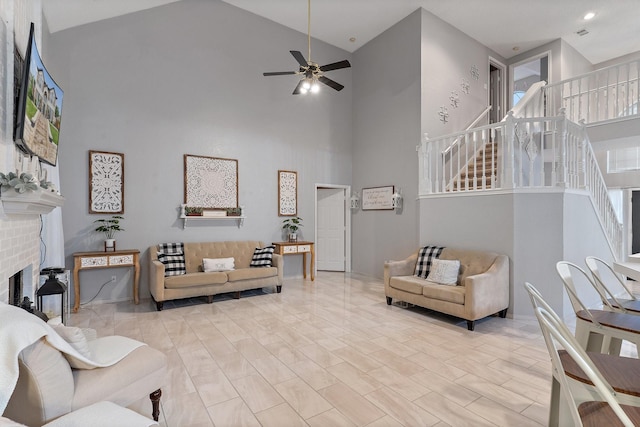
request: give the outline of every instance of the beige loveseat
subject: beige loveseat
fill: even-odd
[[[151,294],[156,303],[158,311],[162,310],[164,301],[192,297],[207,296],[209,303],[213,302],[213,296],[218,294],[234,292],[236,298],[240,298],[240,291],[274,286],[279,294],[283,281],[283,260],[281,255],[272,254],[272,267],[250,267],[255,248],[263,248],[264,244],[259,241],[225,241],[216,242],[184,243],[184,250],[186,274],[165,277],[165,265],[158,260],[158,246],[149,247],[149,271],[150,275],[149,284]],[[203,258],[217,259],[222,258],[234,258],[235,270],[203,272]]]
[[[468,329],[472,331],[476,320],[498,313],[504,319],[509,303],[509,260],[507,256],[491,252],[444,248],[439,256],[440,260],[460,260],[460,268],[456,285],[440,285],[415,275],[418,252],[401,261],[389,261],[385,263],[384,272],[385,295],[389,306],[395,299],[467,320]]]

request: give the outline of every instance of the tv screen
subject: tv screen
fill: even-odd
[[[47,71],[39,54],[34,38],[34,26],[32,22],[25,58],[16,112],[16,122],[14,139],[16,143],[22,150],[31,155],[38,156],[40,160],[51,165],[55,166],[57,162],[63,96],[63,92]]]

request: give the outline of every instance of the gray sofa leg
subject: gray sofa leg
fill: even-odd
[[[207,303],[211,304],[212,302],[213,304],[213,300],[214,296],[212,295],[208,295],[207,298]]]
[[[502,318],[506,318],[508,308],[504,308],[506,309],[500,311],[499,313],[499,317]]]
[[[387,305],[391,305],[392,303],[392,297],[388,297],[387,295],[386,299]]]
[[[163,302],[156,302],[156,305],[157,311],[162,311],[163,307]]]
[[[282,286],[280,285],[278,285],[277,288],[277,293],[281,293]]]
[[[238,291],[233,293],[235,294],[233,295],[234,299],[240,299],[240,295],[241,293],[242,292]]]
[[[152,403],[152,414],[154,421],[158,421],[159,416],[159,412],[160,400],[162,394],[161,389],[158,389],[150,394],[149,396]]]
[[[474,331],[475,323],[475,321],[467,320],[467,326],[469,331]]]

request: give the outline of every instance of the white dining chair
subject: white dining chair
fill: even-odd
[[[563,261],[556,263],[556,269],[561,279],[569,298],[576,317],[576,325],[575,336],[582,348],[588,351],[596,351],[609,354],[619,355],[622,340],[626,340],[634,344],[639,348],[640,340],[640,316],[616,312],[609,303],[608,310],[589,309],[578,297],[572,274],[572,270],[578,272],[594,289],[598,289],[587,272],[574,263]]]
[[[587,256],[585,260],[586,265],[590,272],[594,283],[600,290],[598,293],[601,297],[604,309],[612,309],[618,312],[640,315],[640,300],[636,297],[628,286],[607,262],[599,258],[592,256]]]

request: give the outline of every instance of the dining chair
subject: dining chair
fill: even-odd
[[[605,309],[611,308],[615,311],[632,314],[640,315],[640,300],[634,295],[632,291],[627,285],[607,262],[599,258],[592,256],[585,257],[585,262],[590,272],[593,279],[593,283],[601,290],[600,295]],[[599,267],[601,267],[608,280],[606,280],[609,286],[606,285],[603,276]],[[619,291],[617,297],[614,290]],[[616,285],[615,290],[611,286]]]
[[[575,407],[585,402],[589,402],[600,399],[593,384],[580,367],[565,350],[560,350],[559,355],[563,369],[563,373],[568,378],[562,378],[559,370],[552,370],[551,388],[548,425],[555,427],[575,424],[575,413],[572,414],[571,406]],[[635,406],[640,406],[640,359],[630,358],[593,352],[586,352],[592,362],[601,373],[617,394],[620,403]],[[530,297],[534,310],[540,307],[546,310],[549,316],[553,317],[556,325],[567,336],[571,336],[574,343],[579,345],[566,325],[544,299],[541,294],[532,284],[525,282],[524,286]],[[548,334],[542,334],[548,349],[554,345]],[[574,403],[570,405],[563,395],[567,393],[571,394]],[[568,388],[568,391],[562,391],[563,387]]]
[[[575,336],[582,348],[588,351],[595,351],[619,356],[622,340],[630,341],[640,348],[640,316],[617,312],[610,306],[607,310],[589,309],[578,297],[572,274],[572,270],[578,272],[594,289],[598,289],[587,272],[574,263],[563,261],[556,263],[556,269],[561,279],[569,298],[576,317],[576,325]]]
[[[562,322],[558,322],[557,315],[552,314],[543,307],[538,305],[534,310],[544,336],[551,359],[554,376],[559,379],[561,392],[574,425],[579,427],[604,426],[621,426],[628,427],[640,425],[640,407],[621,404],[617,398],[617,394],[573,336],[569,333]],[[572,388],[569,383],[569,378],[566,374],[561,355],[568,355],[573,362],[578,365],[593,385],[592,389],[595,393],[592,400],[584,401],[576,400],[572,392]],[[564,422],[557,425],[568,425]],[[550,425],[555,425],[550,419]]]

